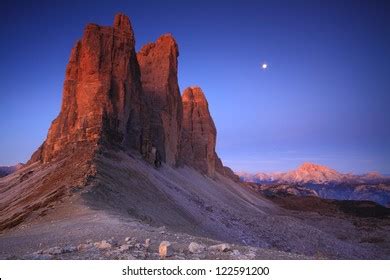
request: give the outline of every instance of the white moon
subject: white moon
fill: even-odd
[[[267,69],[268,68],[268,64],[264,63],[263,63],[261,67],[263,68],[261,69]]]

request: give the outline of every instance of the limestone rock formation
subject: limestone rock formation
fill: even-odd
[[[183,93],[182,97],[183,107],[183,121],[181,142],[180,159],[181,163],[190,166],[211,177],[214,177],[216,172],[237,182],[239,181],[239,177],[228,167],[224,166],[221,160],[216,153],[216,135],[217,133],[215,125],[210,113],[207,100],[201,88],[196,86],[187,88]]]
[[[140,66],[142,86],[145,96],[148,101],[148,106],[150,113],[150,122],[151,140],[153,145],[161,156],[162,160],[172,166],[176,166],[178,159],[182,117],[182,106],[180,93],[177,78],[177,59],[179,54],[177,45],[175,39],[169,34],[161,36],[155,43],[150,43],[146,45],[138,52],[137,57]]]
[[[86,152],[92,157],[100,147],[118,147],[137,150],[151,163],[160,166],[160,160],[171,166],[176,166],[180,163],[189,165],[210,176],[215,176],[215,171],[234,180],[238,179],[231,170],[223,166],[215,151],[216,129],[208,108],[207,100],[199,87],[188,88],[181,98],[178,83],[177,74],[179,53],[177,43],[171,34],[162,35],[157,41],[146,45],[136,55],[134,34],[128,17],[122,14],[115,16],[113,27],[104,27],[93,24],[88,24],[81,39],[76,44],[71,53],[65,76],[62,105],[59,116],[52,123],[46,140],[32,156],[29,163],[40,161],[47,162],[74,154]]]
[[[210,176],[214,176],[217,156],[215,151],[216,139],[216,130],[214,122],[210,114],[207,101],[201,88],[197,87],[189,87],[184,92],[182,97],[183,107],[183,121],[181,147],[181,160],[183,163],[193,167],[201,172]]]
[[[113,27],[105,27],[94,24],[87,24],[82,37],[73,48],[67,68],[64,84],[62,105],[60,114],[53,122],[50,128],[45,142],[32,157],[30,162],[40,160],[47,162],[59,157],[63,157],[76,149],[81,150],[84,146],[89,149],[93,149],[102,143],[113,145],[120,145],[142,151],[147,143],[147,124],[148,124],[139,76],[139,68],[136,57],[134,34],[128,17],[119,13],[115,18]]]

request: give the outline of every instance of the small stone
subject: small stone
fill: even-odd
[[[80,244],[77,246],[77,250],[80,251],[91,249],[94,245],[92,244]]]
[[[173,252],[173,250],[170,242],[168,241],[162,241],[159,246],[159,252],[160,258],[164,258],[167,257],[172,256]]]
[[[133,237],[129,239],[128,240],[126,243],[132,245],[133,246],[137,243],[137,239],[134,237]]]
[[[77,251],[77,247],[69,245],[65,246],[63,249],[63,253],[71,253]]]
[[[104,256],[109,258],[110,256],[111,258],[112,254],[110,251],[106,251],[104,254]]]
[[[150,240],[149,238],[145,240],[145,245],[144,243],[145,248],[149,248],[151,243],[151,238]]]
[[[132,247],[128,244],[123,244],[125,245],[121,245],[119,248],[119,251],[122,252],[127,251]]]
[[[189,245],[188,249],[191,253],[195,254],[203,252],[205,250],[205,246],[202,245],[195,242],[191,242]]]
[[[63,253],[63,249],[59,247],[53,247],[51,248],[50,248],[46,250],[44,250],[42,254],[58,255]]]
[[[102,250],[109,249],[113,246],[105,240],[103,240],[99,242],[95,242],[94,245],[97,248]]]
[[[211,246],[208,248],[210,252],[211,251],[226,252],[231,250],[231,249],[230,245],[226,243],[224,243],[220,244]]]
[[[127,242],[131,240],[131,237],[126,237],[125,240],[125,242]]]
[[[240,254],[241,253],[237,250],[233,250],[231,254],[233,256],[239,256]]]
[[[107,242],[113,246],[119,245],[118,244],[117,240],[113,237],[111,237]]]

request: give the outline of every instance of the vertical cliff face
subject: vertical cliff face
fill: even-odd
[[[216,135],[217,133],[215,125],[210,113],[207,100],[203,92],[200,87],[189,87],[184,91],[182,96],[183,108],[183,120],[180,156],[180,163],[193,167],[202,173],[214,178],[216,172],[237,182],[239,181],[239,177],[228,167],[224,166],[221,160],[216,153]]]
[[[156,42],[144,46],[140,52],[136,55],[134,34],[128,17],[122,14],[117,14],[112,27],[105,27],[94,24],[87,24],[82,37],[73,47],[66,70],[61,110],[58,116],[52,123],[46,139],[39,149],[33,154],[28,164],[1,183],[4,191],[0,203],[0,211],[7,213],[0,216],[0,230],[12,227],[28,218],[34,212],[51,205],[65,197],[73,197],[73,190],[85,187],[92,187],[102,192],[110,192],[110,185],[125,189],[131,184],[135,184],[139,197],[132,202],[150,204],[154,198],[154,190],[159,190],[160,182],[145,180],[145,175],[157,171],[142,163],[132,151],[140,151],[145,160],[157,167],[161,167],[161,160],[172,166],[183,164],[193,167],[208,176],[214,177],[216,172],[229,176],[215,152],[216,129],[210,114],[207,101],[201,89],[197,87],[189,88],[180,96],[177,78],[177,69],[178,47],[172,35],[163,35]],[[119,202],[118,189],[113,189],[114,199],[109,202],[110,206]],[[161,172],[161,178],[170,183],[166,186],[171,188],[171,178],[165,176],[171,172]],[[112,173],[120,164],[115,160],[126,159],[120,172]],[[149,190],[144,188],[149,184]]]
[[[215,151],[216,139],[216,129],[208,108],[207,100],[199,87],[186,88],[181,98],[179,90],[177,76],[179,51],[176,41],[170,34],[163,35],[155,42],[146,45],[136,54],[134,34],[128,17],[122,14],[117,14],[112,27],[104,27],[93,24],[87,24],[82,37],[73,48],[66,71],[61,111],[50,127],[46,141],[42,145],[33,155],[30,162],[41,161],[46,162],[76,154],[81,160],[85,151],[94,156],[99,147],[119,147],[123,149],[134,149],[142,153],[145,159],[158,167],[162,160],[172,167],[182,163],[191,166],[212,178],[216,172],[232,178],[233,172],[223,166]]]
[[[66,70],[61,111],[59,115],[53,122],[49,130],[47,138],[41,148],[33,155],[32,160],[40,159],[45,162],[69,152],[85,144],[95,146],[101,143],[116,145],[142,150],[147,138],[145,130],[147,123],[146,113],[139,76],[139,68],[136,58],[134,34],[128,17],[119,13],[115,18],[113,27],[104,27],[93,24],[88,24],[85,29],[81,40],[77,42],[71,53],[70,59]]]
[[[180,158],[183,163],[193,167],[201,172],[210,176],[214,176],[216,163],[216,154],[215,150],[216,140],[216,129],[208,107],[208,103],[200,87],[189,87],[184,91],[182,96],[183,108],[183,121],[181,147],[181,154]]]
[[[156,147],[163,161],[172,166],[176,165],[178,160],[182,118],[182,103],[177,78],[177,59],[179,54],[176,42],[170,34],[161,36],[155,43],[146,44],[138,53],[137,58],[140,66],[142,86],[145,96],[148,101],[148,105],[150,116],[150,128],[152,145]]]

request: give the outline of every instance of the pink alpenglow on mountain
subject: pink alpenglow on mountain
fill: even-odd
[[[311,163],[304,163],[299,166],[297,170],[292,171],[285,174],[281,177],[282,180],[295,182],[299,183],[300,182],[311,182],[315,183],[334,182],[340,181],[343,179],[343,175],[339,173],[335,170],[327,167]]]
[[[389,181],[389,178],[376,172],[373,172],[361,175],[357,175],[342,173],[328,167],[312,163],[304,163],[295,170],[284,172],[271,172],[269,173],[261,172],[253,174],[244,172],[239,173],[239,175],[244,181],[261,182],[272,182],[291,183],[302,184],[311,183],[318,184],[341,183],[378,183],[384,181]]]

